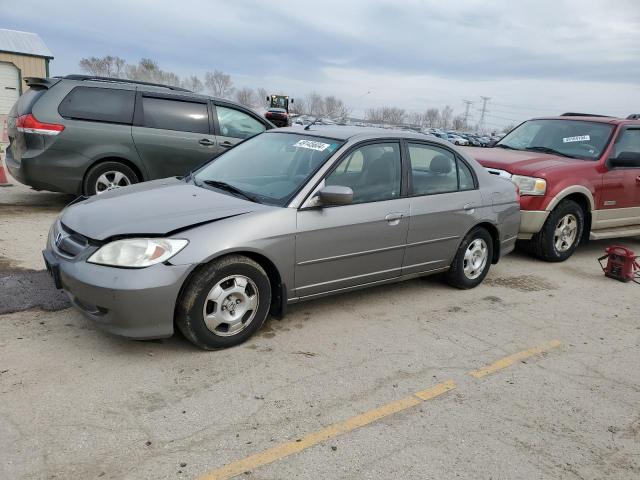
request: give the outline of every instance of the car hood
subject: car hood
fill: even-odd
[[[168,178],[134,185],[95,196],[67,207],[61,215],[61,222],[67,227],[91,239],[101,241],[114,237],[146,235],[154,236],[162,235],[195,225],[205,223],[252,212],[260,209],[273,208],[205,188],[198,187],[175,178]]]
[[[548,170],[566,166],[572,164],[582,164],[584,161],[554,155],[528,151],[518,151],[495,147],[491,148],[471,147],[467,147],[464,151],[469,154],[482,165],[486,168],[492,168],[504,170],[513,174],[524,175],[533,175],[542,170]]]

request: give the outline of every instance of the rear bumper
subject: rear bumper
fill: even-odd
[[[170,337],[174,331],[173,323],[175,307],[181,287],[191,270],[191,265],[167,265],[161,264],[141,269],[124,269],[108,267],[87,263],[85,259],[78,260],[63,258],[49,242],[44,253],[48,270],[52,273],[58,284],[69,298],[73,306],[100,329],[116,335],[137,339],[148,339]]]
[[[550,212],[548,211],[543,211],[523,210],[521,213],[521,220],[518,239],[530,239],[535,234],[539,232],[542,228]]]
[[[19,161],[14,158],[9,147],[5,159],[5,163],[10,174],[19,182],[39,190],[43,190],[73,194],[80,194],[82,190],[82,182],[84,174],[89,162],[85,157],[51,148],[44,153],[31,157],[24,157]]]

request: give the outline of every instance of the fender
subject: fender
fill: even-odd
[[[555,194],[553,198],[545,208],[546,211],[552,211],[563,199],[572,194],[577,193],[583,194],[589,201],[590,211],[595,210],[595,202],[593,197],[593,193],[586,186],[580,185],[572,185],[562,190]]]

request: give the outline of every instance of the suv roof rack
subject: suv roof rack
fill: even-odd
[[[71,74],[60,78],[71,80],[86,81],[86,80],[107,82],[124,83],[128,83],[140,85],[160,87],[167,88],[172,90],[193,93],[189,90],[184,88],[165,84],[150,82],[121,78],[87,75]]]
[[[640,120],[640,114],[631,114],[626,118],[629,120]]]
[[[606,115],[597,114],[581,113],[572,112],[568,112],[560,115],[561,116],[578,116],[578,117],[582,116],[587,117],[598,117],[613,118],[613,117]]]

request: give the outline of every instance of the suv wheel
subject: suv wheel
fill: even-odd
[[[128,166],[122,163],[110,161],[98,164],[92,167],[87,173],[85,177],[84,188],[85,195],[96,195],[122,187],[137,183],[139,180],[135,172]]]
[[[252,336],[262,325],[268,314],[271,302],[271,288],[268,276],[262,267],[256,262],[246,257],[238,255],[230,255],[206,265],[189,279],[177,304],[176,311],[176,324],[185,337],[198,347],[208,350],[230,347],[242,343]]]
[[[530,242],[530,246],[533,253],[540,259],[551,262],[560,262],[565,260],[570,257],[579,244],[584,228],[584,212],[579,204],[571,200],[564,200],[551,212],[541,230],[533,236]]]
[[[470,231],[463,240],[458,250],[449,270],[446,274],[446,279],[449,284],[460,289],[467,289],[474,288],[482,282],[488,273],[493,257],[493,246],[492,237],[486,229],[479,227]]]

